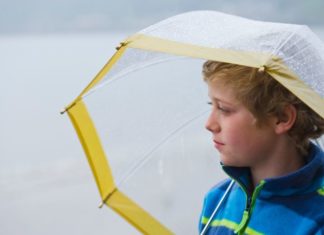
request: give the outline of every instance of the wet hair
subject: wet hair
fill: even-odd
[[[294,142],[299,153],[303,155],[307,155],[309,146],[310,139],[318,139],[324,132],[324,119],[306,105],[298,98],[278,82],[262,69],[255,68],[239,65],[213,61],[206,61],[203,66],[203,77],[206,82],[219,81],[226,86],[232,88],[236,97],[254,116],[257,120],[257,126],[264,125],[267,121],[269,117],[274,116],[281,118],[284,118],[284,112],[286,105],[293,104],[297,111],[296,121],[288,132],[288,134]]]

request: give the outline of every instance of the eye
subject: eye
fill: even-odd
[[[232,111],[231,110],[227,108],[220,105],[217,105],[217,109],[221,111],[223,113],[228,114]]]
[[[211,106],[220,112],[220,113],[228,115],[231,113],[232,113],[233,110],[227,107],[226,107],[222,104],[218,102],[214,103],[210,101],[208,101],[207,104]]]

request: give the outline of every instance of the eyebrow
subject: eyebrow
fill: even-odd
[[[233,105],[237,105],[237,103],[233,103],[226,101],[223,100],[218,98],[212,97],[209,96],[210,99],[215,101],[225,103],[223,104]]]

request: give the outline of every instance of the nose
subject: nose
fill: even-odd
[[[214,111],[212,111],[209,116],[205,124],[205,128],[211,132],[214,133],[220,132],[221,130],[218,120],[218,116],[216,112]]]

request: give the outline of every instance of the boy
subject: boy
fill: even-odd
[[[205,234],[318,234],[324,234],[324,152],[309,140],[321,137],[324,132],[324,120],[263,70],[243,66],[212,61],[206,61],[203,67],[203,76],[208,85],[212,108],[211,113],[205,127],[211,132],[215,148],[219,151],[222,168],[234,182],[223,202],[219,203],[231,180],[226,180],[213,188],[206,195],[198,229]],[[217,212],[212,216],[214,210],[218,206]]]

